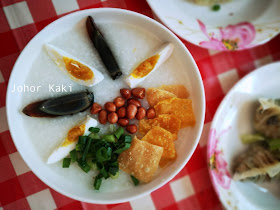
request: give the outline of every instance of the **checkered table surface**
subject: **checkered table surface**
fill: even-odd
[[[206,93],[206,110],[205,123],[201,139],[191,159],[181,172],[169,183],[149,195],[130,202],[112,205],[100,205],[84,203],[65,197],[47,186],[35,176],[24,162],[14,146],[7,124],[5,102],[7,86],[12,68],[21,51],[30,40],[42,29],[51,22],[68,13],[83,9],[103,7],[113,7],[126,9],[141,13],[157,20],[145,0],[0,0],[0,125],[0,209],[107,209],[173,209],[223,209],[212,186],[207,169],[206,152],[207,136],[212,119],[219,104],[231,87],[241,78],[258,67],[275,61],[280,60],[280,39],[279,35],[266,44],[252,49],[238,52],[220,52],[203,49],[182,40],[193,56],[200,70]]]

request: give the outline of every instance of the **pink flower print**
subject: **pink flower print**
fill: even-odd
[[[215,181],[212,183],[216,183],[226,189],[229,189],[231,181],[231,177],[229,172],[227,168],[228,163],[224,160],[222,151],[217,149],[218,138],[216,136],[216,131],[215,129],[211,129],[209,135],[209,139],[208,156],[209,164],[211,172],[211,178]]]
[[[197,20],[199,24],[199,26],[204,35],[210,40],[208,41],[203,41],[199,43],[201,46],[206,48],[218,50],[228,50],[245,49],[249,47],[252,47],[251,43],[254,39],[256,35],[256,31],[254,27],[251,23],[247,22],[244,22],[233,25],[229,25],[224,28],[219,28],[220,35],[219,36],[215,36],[213,32],[209,34],[204,23],[199,20]]]

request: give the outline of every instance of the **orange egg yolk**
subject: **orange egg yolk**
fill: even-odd
[[[157,63],[160,56],[159,55],[158,53],[157,55],[155,55],[149,58],[144,61],[132,72],[132,76],[135,78],[142,78],[149,74],[154,68],[156,64]]]
[[[63,58],[67,71],[74,77],[81,80],[90,80],[94,77],[94,73],[92,72],[90,68],[85,65],[84,65],[77,61],[67,57],[63,57]]]
[[[85,126],[83,123],[82,125],[76,126],[69,130],[69,132],[68,132],[66,141],[64,142],[62,146],[66,146],[74,142],[78,141],[79,136],[82,136],[84,134],[85,130]]]

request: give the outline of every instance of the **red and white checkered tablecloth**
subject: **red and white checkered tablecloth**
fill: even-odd
[[[193,56],[200,70],[206,93],[206,118],[201,140],[188,164],[184,168],[174,179],[164,186],[147,196],[130,202],[112,205],[99,205],[80,202],[61,195],[41,182],[30,170],[21,158],[14,145],[7,125],[5,101],[8,82],[12,68],[21,51],[30,40],[44,27],[61,16],[74,11],[91,8],[104,7],[113,7],[126,9],[141,13],[150,17],[155,18],[150,8],[145,0],[0,0],[0,209],[105,209],[123,209],[193,209],[197,210],[204,209],[223,209],[212,186],[207,169],[206,152],[207,136],[212,119],[219,104],[230,88],[241,78],[248,73],[263,65],[280,59],[280,34],[267,44],[248,50],[236,52],[220,52],[203,49],[182,40]]]

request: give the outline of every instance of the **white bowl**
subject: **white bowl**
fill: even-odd
[[[152,192],[167,183],[185,166],[193,153],[198,143],[204,122],[205,106],[205,98],[202,80],[196,64],[188,50],[174,34],[157,22],[143,15],[125,10],[108,8],[92,9],[76,12],[61,18],[45,28],[32,39],[20,55],[13,69],[10,79],[7,92],[7,114],[11,135],[20,154],[30,168],[42,181],[55,190],[74,199],[86,202],[104,204],[126,202]],[[93,190],[93,180],[91,175],[85,173],[76,166],[72,166],[68,169],[62,169],[61,164],[47,165],[46,158],[60,141],[65,132],[64,129],[57,132],[57,137],[50,139],[49,137],[54,131],[55,126],[52,119],[36,119],[25,116],[21,111],[26,104],[39,99],[55,96],[57,94],[41,91],[40,94],[12,92],[14,85],[22,85],[27,81],[32,80],[32,84],[45,84],[45,80],[60,83],[71,81],[59,73],[51,60],[47,57],[42,49],[44,44],[56,40],[54,43],[76,55],[82,53],[84,61],[95,65],[105,76],[104,82],[110,86],[114,80],[110,80],[106,71],[98,59],[94,59],[95,54],[92,46],[84,43],[90,43],[88,37],[82,33],[81,41],[65,41],[70,30],[84,30],[86,17],[90,15],[93,17],[98,25],[107,24],[112,24],[112,28],[119,29],[112,34],[109,27],[107,35],[117,39],[121,44],[120,50],[116,55],[120,65],[126,73],[129,69],[121,55],[123,50],[130,50],[127,55],[131,60],[139,61],[140,57],[149,51],[151,46],[155,43],[173,42],[175,49],[169,60],[159,68],[158,72],[152,73],[158,77],[154,85],[162,84],[161,75],[173,69],[179,72],[179,77],[185,78],[184,83],[190,92],[197,123],[193,128],[182,129],[179,134],[179,138],[175,144],[178,156],[176,160],[168,167],[164,169],[149,183],[123,190],[117,189],[105,192]],[[98,103],[102,103],[107,100],[111,100],[118,94],[119,86],[125,84],[119,78],[116,83],[116,90],[111,86],[112,94],[108,96],[99,91],[99,84],[93,87],[97,96]],[[65,123],[65,130],[77,121],[84,114],[75,114],[77,115],[59,118],[57,124]],[[148,41],[149,45],[141,39],[134,41],[135,37],[129,38],[129,34],[136,29],[142,37]],[[42,132],[42,137],[34,140],[32,133]],[[73,88],[77,90],[82,87],[73,83]],[[37,74],[41,75],[41,79],[31,79]],[[151,87],[151,80],[146,79],[144,86],[150,82]],[[44,62],[38,66],[38,60]],[[116,46],[111,40],[112,47]],[[134,29],[126,31],[128,27]],[[29,72],[36,67],[36,71]],[[48,76],[51,71],[53,76]],[[67,42],[66,46],[61,43]],[[128,45],[131,41],[133,46]]]
[[[240,182],[232,180],[232,170],[233,160],[247,148],[247,145],[241,144],[240,135],[245,134],[249,134],[253,132],[253,128],[252,124],[258,98],[262,97],[267,98],[279,98],[279,91],[280,85],[279,81],[280,73],[280,62],[278,62],[261,67],[246,76],[235,85],[226,96],[218,108],[213,120],[210,130],[207,151],[207,156],[209,164],[209,171],[213,185],[223,205],[228,209],[279,209],[280,201],[280,183],[276,184],[267,183],[264,185],[259,185],[249,182]]]
[[[147,1],[152,9],[162,22],[182,38],[198,46],[216,50],[240,50],[250,48],[264,43],[270,40],[280,32],[280,1],[276,0],[269,0],[265,1],[261,0],[233,0],[227,3],[221,4],[221,9],[218,11],[212,11],[210,6],[202,6],[192,3],[191,0],[160,0],[147,0]],[[225,41],[231,41],[226,43]]]

